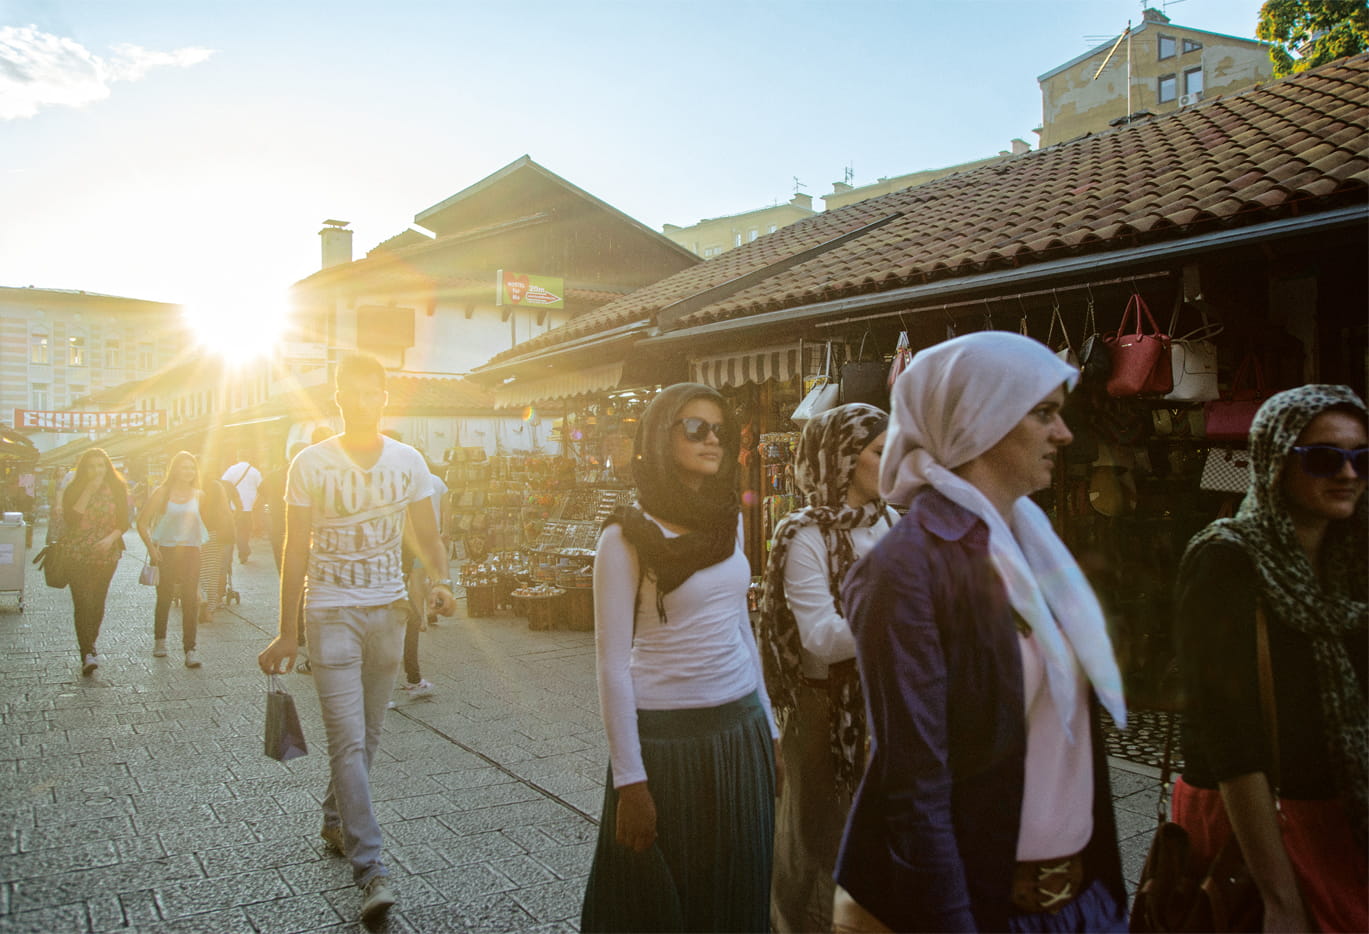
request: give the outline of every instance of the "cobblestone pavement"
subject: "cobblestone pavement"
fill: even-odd
[[[141,547],[130,533],[129,549],[114,578],[99,646],[106,660],[92,677],[81,677],[68,593],[43,587],[41,575],[30,568],[24,613],[0,595],[0,831],[0,932],[68,932],[323,932],[364,930],[356,920],[360,899],[346,860],[330,855],[318,835],[327,764],[317,700],[308,676],[288,675],[311,753],[284,765],[262,755],[265,682],[254,658],[275,630],[276,580],[268,546],[259,541],[249,563],[233,569],[242,604],[220,611],[198,634],[204,667],[187,670],[181,661],[178,610],[172,610],[168,658],[151,657],[153,591],[137,584]],[[406,700],[397,690],[371,776],[387,859],[400,899],[381,931],[575,931],[602,795],[606,750],[598,714],[591,633],[529,631],[521,618],[446,619],[421,639],[423,674],[437,686],[430,697]],[[1115,761],[1114,784],[1127,876],[1135,881],[1154,822],[1154,778],[1142,768]]]

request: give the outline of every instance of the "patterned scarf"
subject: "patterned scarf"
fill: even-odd
[[[722,395],[702,384],[678,383],[664,389],[648,406],[638,427],[632,475],[637,486],[638,505],[614,510],[603,525],[622,524],[624,537],[637,549],[642,575],[655,581],[657,613],[664,624],[667,620],[663,598],[699,570],[728,559],[736,547],[739,504],[735,480],[739,442],[736,424]],[[718,473],[704,482],[698,491],[689,488],[680,481],[671,452],[671,430],[681,409],[698,397],[714,401],[724,413],[723,455]],[[691,530],[671,539],[647,515]]]
[[[806,423],[798,445],[795,482],[807,504],[784,518],[775,530],[766,569],[758,634],[766,681],[776,718],[782,725],[797,708],[802,675],[801,641],[796,621],[785,595],[785,571],[790,546],[799,529],[815,525],[820,529],[827,549],[830,588],[838,615],[843,613],[839,587],[856,558],[849,530],[873,525],[888,514],[881,500],[855,508],[845,503],[858,457],[865,448],[887,428],[888,416],[877,408],[862,404],[848,404],[823,412]],[[828,682],[831,703],[830,742],[838,788],[848,795],[852,793],[862,767],[866,733],[864,702],[855,665],[831,665]]]
[[[1311,639],[1319,695],[1336,787],[1344,799],[1358,842],[1365,843],[1369,772],[1369,721],[1358,680],[1345,647],[1344,635],[1364,631],[1369,622],[1365,568],[1369,557],[1369,513],[1362,495],[1350,520],[1331,523],[1322,545],[1320,578],[1297,539],[1281,483],[1291,449],[1307,425],[1320,413],[1339,405],[1366,415],[1365,404],[1349,387],[1311,384],[1271,396],[1257,412],[1250,433],[1252,484],[1235,517],[1213,522],[1191,540],[1183,558],[1185,563],[1203,546],[1216,541],[1238,547],[1255,562],[1260,598],[1280,620]]]

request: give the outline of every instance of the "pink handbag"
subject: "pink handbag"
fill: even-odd
[[[1117,333],[1103,336],[1111,351],[1111,373],[1106,386],[1107,393],[1117,398],[1147,394],[1164,394],[1172,391],[1173,383],[1170,356],[1170,336],[1161,333],[1148,307],[1139,294],[1134,293],[1129,300]],[[1134,332],[1126,333],[1128,322],[1134,313],[1136,319]],[[1148,333],[1141,330],[1146,323],[1150,326]]]
[[[1205,435],[1209,440],[1226,441],[1239,441],[1247,438],[1255,415],[1268,395],[1264,382],[1263,372],[1258,358],[1252,353],[1247,353],[1237,371],[1227,397],[1204,404]],[[1253,375],[1255,383],[1253,387],[1246,384]]]

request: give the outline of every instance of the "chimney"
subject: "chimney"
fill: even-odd
[[[853,186],[843,181],[839,182],[834,181],[832,184],[834,194],[841,194],[852,190]]]
[[[324,228],[318,232],[321,238],[322,268],[326,269],[338,265],[350,263],[352,259],[352,240],[353,232],[347,228],[350,222],[330,219],[323,222]]]
[[[802,193],[796,193],[791,199],[790,204],[799,208],[812,211],[812,196]]]
[[[1147,8],[1143,10],[1142,16],[1143,22],[1151,22],[1159,24],[1168,24],[1172,21],[1167,15],[1159,10],[1151,8]]]
[[[1011,139],[1011,151],[1014,156],[1024,154],[1031,151],[1030,145],[1026,142],[1018,138]]]

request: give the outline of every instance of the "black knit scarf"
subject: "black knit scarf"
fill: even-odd
[[[667,621],[663,598],[697,571],[728,559],[736,547],[739,504],[735,481],[739,442],[736,424],[723,397],[707,385],[682,382],[666,388],[650,403],[639,424],[632,472],[637,489],[637,506],[617,509],[605,521],[604,525],[621,524],[625,538],[637,551],[642,574],[656,583],[658,614],[663,623]],[[715,402],[724,414],[723,458],[718,472],[695,491],[681,482],[671,452],[671,430],[681,408],[699,397]],[[648,516],[688,529],[678,537],[667,537]]]

